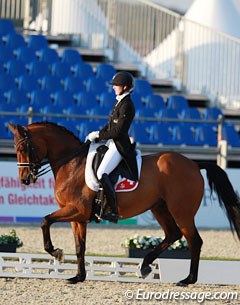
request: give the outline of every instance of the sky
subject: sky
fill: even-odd
[[[171,10],[173,10],[184,15],[194,1],[195,0],[151,0],[154,2],[158,3],[163,6]],[[234,0],[239,6],[240,8],[240,0]],[[229,0],[225,0],[227,1]]]
[[[154,2],[158,3],[163,6],[167,8],[178,12],[182,14],[186,14],[185,13],[188,9],[194,0],[151,0]]]

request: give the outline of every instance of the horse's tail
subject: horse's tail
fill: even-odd
[[[240,241],[240,199],[234,190],[232,185],[225,171],[220,167],[218,165],[206,162],[198,162],[199,169],[205,169],[207,173],[207,177],[211,191],[215,191],[218,197],[221,208],[225,208],[226,214],[229,221],[232,232],[234,232],[234,229]]]

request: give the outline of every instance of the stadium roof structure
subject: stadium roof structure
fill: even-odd
[[[224,33],[233,37],[240,38],[240,1],[238,0],[195,0],[188,10],[185,15],[186,18],[193,21],[206,26]]]

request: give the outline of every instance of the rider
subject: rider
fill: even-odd
[[[117,208],[115,191],[108,175],[114,170],[121,160],[124,160],[130,172],[132,180],[137,181],[138,179],[138,173],[135,150],[135,146],[131,144],[128,132],[135,115],[135,108],[130,96],[130,94],[133,90],[134,81],[132,75],[127,72],[123,71],[115,74],[109,84],[112,85],[116,95],[116,101],[107,124],[99,131],[92,131],[87,137],[88,140],[92,141],[96,139],[99,141],[107,141],[108,149],[97,171],[97,177],[106,196],[107,202],[113,212],[105,214],[102,218],[113,222],[117,222],[119,217]]]

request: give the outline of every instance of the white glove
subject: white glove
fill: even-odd
[[[99,131],[94,131],[90,133],[89,133],[87,137],[86,138],[86,142],[88,140],[92,142],[93,141],[97,138],[99,138]]]

